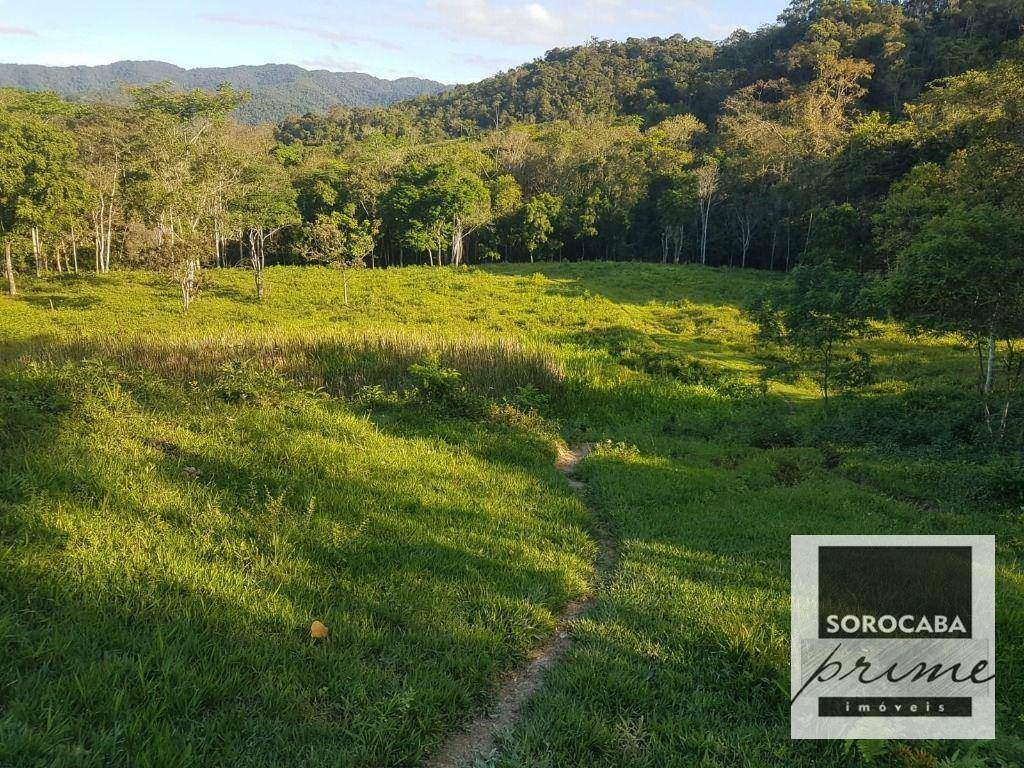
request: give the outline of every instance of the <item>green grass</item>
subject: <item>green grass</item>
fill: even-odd
[[[803,766],[859,764],[841,745],[788,740],[788,550],[792,533],[996,533],[999,739],[995,744],[925,744],[936,756],[973,750],[992,766],[1023,760],[1024,522],[1020,454],[986,450],[969,394],[971,360],[945,340],[913,340],[886,326],[868,345],[880,373],[876,385],[840,400],[827,420],[808,378],[786,375],[761,394],[757,374],[776,357],[758,345],[739,309],[770,275],[640,264],[561,264],[456,271],[422,268],[358,273],[346,308],[337,274],[321,269],[269,269],[266,302],[253,302],[250,274],[215,271],[189,316],[181,315],[174,286],[158,274],[123,273],[98,278],[25,280],[20,299],[0,298],[0,736],[0,765],[414,765],[486,700],[495,682],[550,630],[561,606],[588,589],[594,551],[592,521],[551,465],[557,439],[607,441],[581,466],[591,506],[615,535],[620,558],[592,614],[575,627],[579,641],[503,745],[499,766]],[[459,383],[439,393],[409,367],[431,357],[461,373]],[[307,626],[316,617],[332,629],[328,642],[312,646]],[[915,765],[905,751],[882,759],[882,764]]]

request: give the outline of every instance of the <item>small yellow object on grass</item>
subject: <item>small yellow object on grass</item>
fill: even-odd
[[[310,636],[315,640],[320,640],[328,638],[329,631],[325,624],[324,624],[318,620],[314,620],[311,625],[310,630]]]

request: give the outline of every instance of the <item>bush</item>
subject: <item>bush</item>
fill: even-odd
[[[224,362],[219,368],[219,374],[214,384],[214,390],[221,399],[228,403],[260,405],[272,401],[288,388],[287,380],[275,369],[264,367],[252,360]]]
[[[517,387],[514,395],[504,397],[505,404],[510,405],[522,411],[529,412],[539,412],[548,405],[550,401],[550,397],[531,384],[521,386]]]
[[[359,388],[354,397],[355,402],[361,405],[371,407],[397,404],[401,399],[398,393],[388,391],[380,384],[369,384]]]
[[[758,421],[753,427],[748,438],[750,445],[761,449],[793,447],[801,444],[802,432],[793,422],[783,414],[773,414]]]
[[[875,382],[874,370],[872,366],[873,358],[866,350],[858,349],[850,355],[844,357],[836,362],[833,374],[833,381],[837,389],[850,390],[862,388]]]
[[[461,373],[455,369],[442,366],[435,356],[409,366],[409,373],[416,378],[415,396],[423,403],[458,413],[465,413],[472,410],[476,403],[463,382]]]

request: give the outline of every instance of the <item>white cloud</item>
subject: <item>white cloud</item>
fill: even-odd
[[[300,61],[302,66],[315,69],[324,69],[337,72],[342,71],[349,72],[353,71],[357,72],[364,71],[365,67],[354,61],[327,56],[323,56],[312,59]]]
[[[370,44],[389,50],[401,50],[401,47],[390,41],[377,38],[337,31],[330,28],[308,24],[297,24],[293,22],[231,14],[204,13],[199,15],[201,19],[217,23],[263,29],[288,31],[328,40],[335,44]]]
[[[428,6],[439,17],[435,25],[447,30],[452,37],[473,37],[515,44],[546,44],[558,41],[568,26],[565,17],[550,10],[543,4],[536,2],[510,5],[495,3],[490,0],[428,0]]]

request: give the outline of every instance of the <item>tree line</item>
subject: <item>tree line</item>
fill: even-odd
[[[102,272],[114,265],[166,268],[187,276],[206,264],[248,263],[259,276],[266,261],[375,266],[573,258],[636,259],[786,269],[811,256],[831,255],[856,262],[859,270],[881,269],[905,243],[888,230],[909,174],[946,161],[981,136],[940,127],[935,93],[961,100],[964,109],[997,109],[979,89],[955,86],[943,76],[999,79],[996,72],[1019,72],[1020,4],[998,0],[967,4],[827,0],[793,3],[774,25],[718,43],[674,37],[588,45],[551,51],[544,58],[473,85],[392,106],[289,118],[275,128],[238,126],[231,116],[247,97],[230,89],[179,93],[167,85],[128,89],[128,106],[68,104],[51,95],[2,91],[4,152],[3,233],[17,269],[73,271],[88,250],[90,265]]]
[[[921,331],[954,331],[966,337],[979,358],[979,388],[993,433],[1004,430],[1009,401],[1022,374],[1018,341],[1024,334],[1024,184],[1024,53],[1020,4],[999,0],[951,4],[865,0],[794,2],[775,25],[716,44],[679,38],[592,44],[560,51],[481,83],[385,108],[293,117],[276,126],[242,126],[231,117],[247,96],[229,87],[180,93],[168,84],[128,88],[126,105],[71,104],[53,95],[0,89],[0,230],[8,292],[17,292],[17,273],[107,272],[114,267],[160,269],[175,279],[186,311],[201,289],[205,268],[242,266],[252,271],[255,296],[263,298],[268,263],[314,263],[349,268],[572,259],[645,260],[792,271],[793,279],[755,310],[765,336],[816,354],[827,398],[833,349],[870,329],[865,318],[886,313]]]

